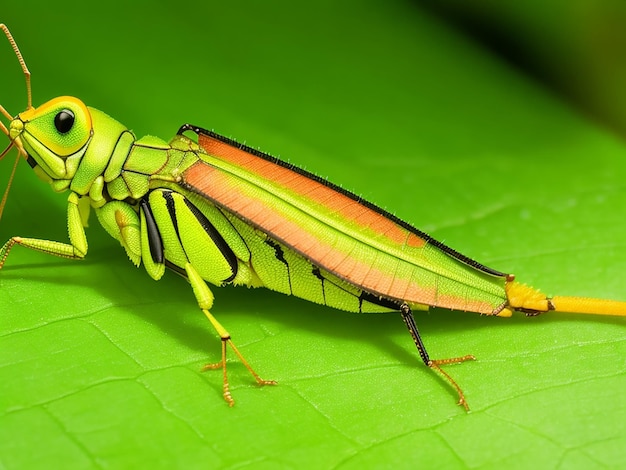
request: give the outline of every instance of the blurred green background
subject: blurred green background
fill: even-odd
[[[557,94],[562,96],[575,105],[587,116],[622,135],[626,134],[626,3],[620,0],[595,0],[504,2],[488,0],[423,0],[419,3],[431,9],[510,63],[541,81]]]
[[[575,46],[593,47],[563,21],[578,3],[544,2],[546,14],[531,2],[514,10],[476,2],[476,10],[434,7],[430,2],[211,2],[194,3],[110,1],[93,6],[70,0],[62,4],[36,1],[4,4],[0,21],[9,25],[32,71],[35,104],[65,93],[73,95],[121,120],[139,135],[152,134],[168,139],[185,121],[206,127],[291,161],[358,193],[469,256],[551,293],[624,299],[626,149],[617,120],[573,97],[569,84]],[[230,410],[221,398],[220,373],[200,373],[202,365],[219,358],[219,342],[196,307],[186,282],[171,273],[157,284],[129,263],[122,250],[94,221],[88,232],[90,251],[85,262],[69,262],[16,248],[0,275],[0,468],[305,468],[361,468],[368,466],[463,468],[601,468],[626,466],[625,348],[623,319],[570,315],[501,319],[435,309],[416,318],[431,355],[437,358],[473,353],[479,360],[447,369],[464,389],[472,410],[468,415],[454,404],[454,392],[422,365],[398,315],[350,315],[262,290],[215,288],[215,313],[262,376],[280,381],[277,387],[256,388],[242,366],[233,361],[229,372],[236,405]],[[20,166],[0,227],[0,241],[17,234],[66,241],[65,195],[55,195],[36,179],[26,164]],[[2,104],[13,114],[25,107],[24,83],[7,43],[0,47]],[[538,57],[531,68],[470,25],[471,20],[506,32],[528,57]],[[624,113],[621,89],[606,87],[616,113]],[[577,91],[587,89],[592,103],[598,84],[577,75]],[[4,188],[12,163],[0,162],[0,184]],[[605,64],[617,76],[624,62],[616,56]]]

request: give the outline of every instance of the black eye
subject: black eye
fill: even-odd
[[[74,113],[70,109],[65,109],[56,114],[54,119],[54,123],[56,128],[59,133],[64,134],[70,131],[74,123],[75,119]]]

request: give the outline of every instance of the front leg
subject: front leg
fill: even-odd
[[[70,244],[60,242],[31,238],[25,238],[17,236],[13,237],[0,248],[0,269],[2,269],[11,250],[15,245],[19,245],[49,254],[70,259],[83,259],[87,253],[88,246],[84,228],[84,220],[86,223],[86,217],[85,210],[79,206],[80,196],[72,192],[68,199],[68,228]]]

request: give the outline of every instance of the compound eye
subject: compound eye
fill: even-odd
[[[75,115],[70,109],[64,109],[55,115],[54,122],[55,126],[58,132],[62,134],[65,134],[70,131],[74,123],[75,119]]]

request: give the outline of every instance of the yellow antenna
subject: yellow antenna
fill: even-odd
[[[8,146],[0,155],[0,161],[14,146],[17,150],[18,154],[11,173],[6,189],[0,202],[0,220],[1,218],[16,171],[19,158],[22,154],[26,158],[27,154],[20,141],[11,138],[10,133],[5,124],[0,121],[0,130],[9,137],[10,141]],[[19,62],[25,77],[27,96],[27,110],[32,109],[31,74],[15,41],[6,24],[0,24],[0,28],[4,33],[8,40]],[[10,120],[13,120],[12,115],[0,104],[0,113]]]
[[[17,45],[13,37],[8,28],[5,24],[0,24],[0,28],[3,31],[12,47],[17,58],[19,62],[25,77],[27,93],[27,110],[32,109],[31,77],[29,70]],[[4,115],[11,119],[12,119],[11,115],[7,113],[5,109],[0,106]]]

